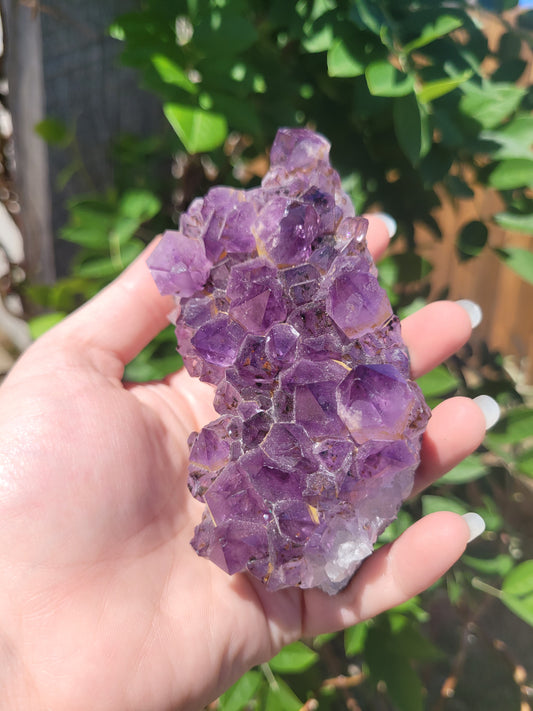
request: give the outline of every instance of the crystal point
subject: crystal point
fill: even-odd
[[[271,150],[271,166],[260,187],[248,190],[218,187],[193,202],[180,221],[180,230],[167,233],[148,261],[159,290],[180,300],[176,328],[179,349],[189,373],[216,386],[214,407],[221,416],[190,437],[189,490],[207,507],[191,541],[194,549],[230,574],[246,570],[273,591],[287,586],[318,587],[332,595],[344,587],[372,548],[378,536],[394,518],[411,489],[420,454],[420,442],[430,414],[419,389],[409,378],[409,359],[398,325],[366,245],[367,220],[357,216],[329,159],[329,141],[308,129],[280,129]]]

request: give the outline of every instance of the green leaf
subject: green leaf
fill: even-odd
[[[67,314],[63,312],[55,312],[44,314],[31,318],[28,322],[28,326],[31,338],[35,340],[64,319]]]
[[[370,670],[371,676],[376,683],[383,679],[387,687],[387,692],[400,711],[423,711],[423,689],[421,681],[411,665],[409,657],[402,648],[400,635],[392,633],[381,625],[369,629],[368,639],[365,648],[365,658]]]
[[[119,273],[141,253],[144,247],[143,243],[138,240],[131,240],[124,245],[120,250],[115,261],[108,257],[99,257],[87,259],[79,265],[76,271],[78,276],[86,278],[91,278],[100,279],[112,277]]]
[[[177,86],[182,89],[191,94],[197,94],[199,89],[197,85],[190,81],[185,71],[168,57],[162,54],[154,54],[151,58],[152,63],[161,78],[165,83]]]
[[[367,0],[355,0],[351,5],[349,13],[350,18],[361,30],[369,30],[375,34],[379,35],[382,26],[384,22],[384,15],[380,8],[374,3],[368,3]]]
[[[281,673],[298,673],[304,671],[312,666],[318,661],[319,655],[302,642],[298,641],[283,648],[274,658],[270,660],[269,665],[274,671]]]
[[[229,10],[210,9],[196,26],[193,37],[193,42],[202,53],[209,58],[233,56],[241,53],[257,41],[257,32],[253,24],[245,17]]]
[[[472,83],[464,84],[465,93],[459,104],[460,111],[476,120],[484,128],[494,128],[500,124],[516,110],[526,90],[522,88],[504,84],[495,84],[485,83],[481,86]]]
[[[474,220],[463,226],[458,236],[456,245],[461,259],[466,260],[479,255],[486,243],[488,238],[488,229],[486,225],[480,221]]]
[[[461,462],[449,472],[438,480],[438,485],[445,484],[457,485],[467,483],[479,479],[487,474],[487,469],[482,460],[480,454],[472,454]]]
[[[526,233],[529,234],[533,234],[533,214],[520,214],[502,212],[493,216],[496,223],[506,230]]]
[[[109,234],[116,218],[116,206],[110,203],[108,198],[87,198],[83,197],[69,201],[68,206],[70,217],[69,223],[60,232],[61,238],[91,249],[108,250]]]
[[[67,147],[73,141],[73,135],[64,122],[52,117],[48,117],[36,124],[34,129],[37,134],[50,145],[63,148]]]
[[[202,109],[176,103],[166,103],[163,107],[165,116],[189,153],[191,154],[210,151],[222,144],[228,135],[228,127],[225,117],[220,114],[202,110]]]
[[[383,544],[391,542],[397,539],[413,522],[412,516],[405,510],[401,509],[398,513],[397,517],[387,527],[380,535],[378,539],[379,544]]]
[[[121,215],[138,221],[139,224],[147,221],[156,215],[161,210],[161,202],[158,197],[151,192],[146,190],[127,190],[120,200],[118,208]]]
[[[518,616],[529,624],[533,626],[533,560],[528,560],[517,566],[507,574],[503,583],[501,601]]]
[[[275,684],[269,686],[266,698],[265,711],[299,711],[303,706],[302,702],[294,693],[286,683],[279,676],[275,676]]]
[[[503,583],[502,590],[508,594],[519,596],[530,594],[533,594],[533,560],[529,560],[520,564],[507,574]]]
[[[319,649],[326,644],[332,640],[337,636],[337,632],[332,632],[330,633],[324,633],[316,636],[313,640],[313,646],[317,649]]]
[[[516,461],[517,468],[521,473],[533,478],[533,448],[527,450],[519,455]]]
[[[465,554],[461,557],[461,561],[478,572],[488,575],[496,575],[503,577],[514,567],[515,563],[510,555],[501,554],[489,559],[484,559],[476,558]]]
[[[505,190],[523,187],[533,187],[533,159],[525,158],[512,158],[500,162],[492,172],[489,177],[489,185],[500,190]]]
[[[220,711],[240,711],[246,707],[254,696],[260,684],[264,680],[262,675],[259,671],[251,670],[246,673],[221,696],[219,700],[219,707]]]
[[[433,513],[443,511],[448,511],[462,515],[468,512],[468,510],[463,502],[456,499],[449,498],[431,495],[424,495],[422,498],[422,508],[424,516]]]
[[[433,370],[417,379],[417,382],[426,398],[442,396],[446,395],[456,390],[458,385],[458,381],[445,366],[441,365],[433,369]]]
[[[511,410],[495,424],[493,428],[486,433],[486,443],[491,448],[500,447],[504,445],[517,444],[533,436],[533,408],[520,407]]]
[[[512,269],[525,280],[533,285],[533,252],[525,249],[514,247],[507,247],[504,249],[495,250],[500,258],[504,261],[506,265]]]
[[[342,38],[337,38],[333,43],[328,51],[327,58],[328,73],[330,77],[354,77],[362,75],[365,70],[366,63],[363,50],[358,47],[357,55],[353,46],[348,47]]]
[[[471,69],[464,72],[456,76],[427,82],[417,89],[417,95],[420,102],[424,103],[428,103],[449,93],[469,79],[470,79],[473,73]]]
[[[411,93],[414,87],[414,73],[406,74],[398,70],[388,60],[378,60],[369,64],[364,72],[369,90],[372,95],[389,97],[404,96]]]
[[[414,167],[416,166],[429,149],[431,145],[431,139],[429,123],[426,112],[421,107],[414,93],[395,98],[393,106],[393,119],[394,129],[399,145]]]
[[[499,148],[491,152],[491,157],[495,160],[501,160],[511,158],[524,158],[528,156],[533,159],[533,153],[532,149],[533,139],[533,116],[527,115],[518,115],[498,130],[486,130],[481,132],[480,139],[491,141],[499,144]]]
[[[366,639],[368,630],[368,623],[364,622],[361,622],[349,628],[344,631],[344,642],[345,652],[347,656],[354,656],[362,653],[364,649]]]
[[[448,34],[463,25],[463,21],[458,16],[442,14],[437,16],[434,22],[431,22],[425,25],[419,37],[407,43],[403,48],[404,53],[409,53],[426,45],[443,36]]]
[[[336,22],[335,12],[331,11],[335,9],[335,3],[324,2],[321,0],[316,0],[313,6],[313,10],[309,21],[304,24],[303,28],[305,37],[302,40],[302,45],[308,53],[316,53],[328,50],[332,45],[334,38],[334,26]]]

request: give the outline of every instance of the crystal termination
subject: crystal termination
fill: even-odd
[[[356,215],[329,160],[329,144],[324,137],[305,129],[280,129],[271,150],[271,166],[260,187],[246,190],[217,186],[191,204],[181,218],[179,231],[168,231],[147,262],[162,294],[174,294],[179,305],[176,326],[177,344],[189,374],[216,386],[214,405],[220,417],[190,436],[189,489],[194,497],[207,505],[191,542],[195,550],[231,574],[246,570],[272,590],[290,586],[319,587],[332,595],[346,585],[411,490],[429,410],[417,385],[410,380],[408,355],[401,338],[399,322],[377,280],[376,269],[366,245],[367,220]]]

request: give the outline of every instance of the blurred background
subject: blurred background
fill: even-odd
[[[398,233],[380,267],[381,281],[401,317],[438,298],[470,298],[481,305],[484,317],[465,349],[419,381],[431,406],[454,393],[496,397],[504,415],[478,451],[419,498],[409,503],[381,541],[391,540],[419,515],[437,510],[479,511],[488,529],[444,580],[417,600],[347,632],[293,644],[265,667],[248,672],[212,709],[345,709],[417,711],[526,711],[533,706],[533,160],[533,3],[510,0],[475,1],[387,0],[128,0],[1,0],[0,63],[0,379],[28,344],[113,279],[158,232],[174,227],[192,199],[219,183],[248,187],[258,184],[268,165],[268,149],[279,126],[308,126],[322,132],[332,142],[332,158],[358,211],[386,211],[398,220]],[[159,377],[180,367],[174,335],[169,327],[128,366],[126,378],[140,380]]]

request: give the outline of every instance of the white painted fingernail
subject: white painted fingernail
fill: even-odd
[[[482,411],[485,418],[487,430],[494,426],[498,422],[501,413],[499,405],[493,398],[487,395],[479,395],[472,400],[475,402]]]
[[[467,524],[470,531],[470,535],[468,541],[468,543],[472,541],[483,533],[485,529],[485,522],[482,517],[478,513],[470,512],[463,515],[462,517]]]
[[[471,322],[472,328],[475,328],[481,323],[483,315],[481,307],[475,302],[471,300],[466,299],[462,299],[455,302],[459,305],[466,311],[469,317]]]
[[[397,222],[393,217],[386,213],[381,212],[372,213],[379,218],[385,223],[389,237],[391,238],[396,234],[397,230]]]

